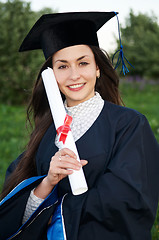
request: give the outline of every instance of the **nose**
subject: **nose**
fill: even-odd
[[[70,79],[75,81],[79,79],[80,78],[80,74],[79,69],[75,66],[73,67],[71,67],[70,74]]]

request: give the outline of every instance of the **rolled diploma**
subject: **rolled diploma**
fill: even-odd
[[[57,129],[64,124],[65,116],[66,118],[66,113],[62,99],[57,82],[54,75],[52,68],[48,68],[42,72],[42,77],[44,84],[44,85],[48,99],[52,115],[55,125],[56,129]],[[79,171],[74,170],[72,174],[68,176],[69,178],[70,183],[73,195],[78,195],[83,193],[87,191],[88,189],[85,177],[83,171],[82,167]],[[77,160],[80,161],[77,149],[71,131],[69,131],[66,140],[64,144],[61,142],[62,146],[61,148],[68,148],[73,151],[76,155],[77,156]]]

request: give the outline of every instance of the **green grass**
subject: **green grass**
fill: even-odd
[[[159,84],[154,85],[148,84],[147,84],[143,86],[142,83],[132,83],[126,82],[128,83],[122,83],[120,89],[124,103],[125,103],[126,107],[129,107],[135,109],[140,112],[146,116],[150,124],[156,138],[159,143]]]
[[[25,108],[21,106],[9,106],[1,104],[0,107],[0,190],[1,190],[5,175],[5,172],[8,166],[13,160],[17,158],[17,157],[24,149],[27,140],[26,139],[25,117]]]
[[[5,175],[5,172],[8,166],[24,149],[25,145],[27,141],[27,132],[25,126],[25,107],[21,106],[8,106],[4,104],[0,104],[0,190],[1,190]],[[121,85],[120,89],[122,94],[123,100],[126,106],[137,110],[146,116],[149,121],[156,138],[159,143],[159,85],[146,85],[144,86],[138,83],[130,83],[128,82]],[[159,240],[159,208],[156,219],[156,220],[152,230],[152,240]]]

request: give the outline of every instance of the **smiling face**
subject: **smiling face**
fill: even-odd
[[[63,94],[65,95],[68,107],[74,106],[89,99],[94,96],[95,92],[95,87],[96,79],[99,75],[99,70],[96,64],[92,50],[86,45],[77,45],[65,48],[57,52],[53,56],[53,67],[54,73],[60,89]]]

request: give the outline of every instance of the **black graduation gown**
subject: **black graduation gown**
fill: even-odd
[[[80,158],[88,160],[88,164],[84,167],[84,171],[89,189],[86,193],[76,196],[72,195],[69,183],[68,178],[63,179],[58,185],[58,195],[61,196],[65,195],[63,202],[63,216],[67,240],[101,240],[105,239],[110,240],[151,240],[151,228],[154,222],[158,202],[159,192],[159,147],[146,118],[141,114],[134,110],[112,104],[106,101],[98,118],[90,128],[76,143]],[[58,150],[54,143],[56,132],[53,123],[44,136],[39,146],[36,156],[37,171],[38,175],[42,175],[47,174],[50,160],[57,150]],[[30,189],[24,195],[20,203],[21,213],[21,219],[24,209]],[[8,175],[14,168],[15,163],[12,163],[8,170]],[[16,212],[17,206],[12,211],[12,218],[14,213],[16,218]],[[41,234],[41,239],[45,239]]]

